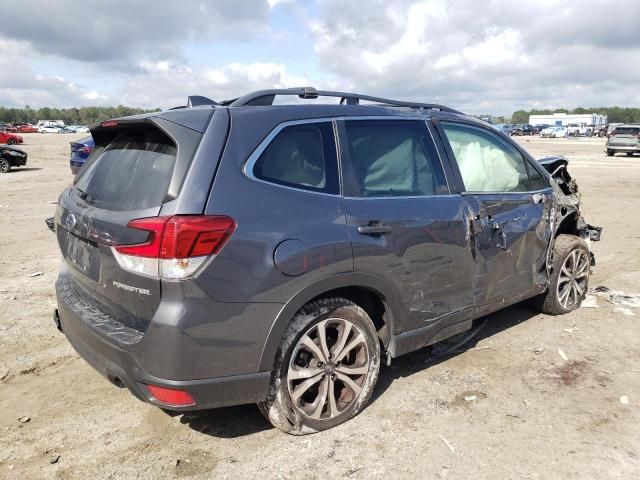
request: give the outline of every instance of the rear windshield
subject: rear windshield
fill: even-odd
[[[176,160],[176,147],[167,136],[157,129],[143,128],[128,130],[117,135],[91,164],[77,182],[76,187],[84,196],[85,200],[98,208],[119,211],[144,209],[161,205],[167,193]]]
[[[617,127],[614,132],[617,135],[638,135],[640,131],[640,128],[636,127]]]

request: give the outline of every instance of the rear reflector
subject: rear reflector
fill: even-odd
[[[121,267],[133,272],[148,276],[175,279],[187,278],[192,275],[210,258],[218,253],[235,230],[236,224],[232,218],[225,216],[179,215],[178,216],[152,217],[132,220],[128,223],[128,227],[150,232],[146,242],[133,245],[121,245],[113,247],[114,256]]]
[[[187,391],[172,389],[150,385],[145,385],[154,399],[163,404],[174,406],[190,406],[195,405],[195,401],[191,395]]]

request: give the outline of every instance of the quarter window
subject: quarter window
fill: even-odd
[[[528,176],[524,158],[516,148],[510,145],[491,132],[468,125],[443,122],[443,127],[459,168],[466,190],[472,192],[522,192],[530,190],[528,182]]]
[[[359,120],[345,122],[348,150],[360,196],[366,197],[395,196],[418,196],[448,193],[441,165],[436,152],[429,140],[424,122],[416,121]]]
[[[267,181],[292,187],[333,194],[337,194],[339,190],[337,160],[333,129],[331,122],[312,123],[288,126],[281,130],[262,153],[254,165],[253,171],[254,177]]]

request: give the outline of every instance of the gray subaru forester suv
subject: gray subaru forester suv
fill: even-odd
[[[63,192],[50,227],[55,232],[64,259],[56,285],[58,307],[53,318],[78,353],[117,386],[128,388],[137,398],[168,410],[184,411],[255,402],[272,425],[294,435],[315,432],[341,424],[365,408],[375,386],[381,364],[470,329],[475,319],[534,296],[545,313],[560,314],[577,309],[586,293],[593,259],[589,241],[599,239],[600,228],[588,225],[581,216],[577,187],[562,156],[536,160],[490,125],[443,106],[384,99],[357,94],[300,88],[262,91],[220,103],[201,97],[190,97],[187,106],[167,111],[111,120],[91,127],[96,147],[74,184]],[[293,98],[300,104],[282,105],[274,98]],[[335,99],[334,104],[319,104],[321,98]]]

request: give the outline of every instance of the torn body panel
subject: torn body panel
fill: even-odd
[[[568,159],[562,156],[548,156],[537,161],[550,173],[557,203],[556,208],[554,238],[561,234],[569,234],[578,236],[589,241],[599,241],[602,229],[602,227],[592,226],[585,221],[580,210],[580,195],[577,183],[568,172]],[[592,253],[592,264],[596,264]]]
[[[490,194],[469,194],[464,197],[475,214],[472,225],[475,266],[473,285],[476,310],[477,314],[511,302],[515,298],[525,298],[546,288],[547,276],[545,269],[546,254],[551,234],[550,222],[552,206],[552,196],[550,191],[535,202],[530,193]]]

